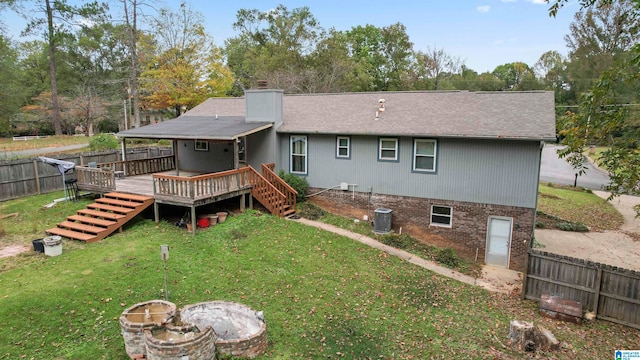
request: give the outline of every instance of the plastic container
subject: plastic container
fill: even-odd
[[[42,253],[44,253],[44,244],[42,239],[36,239],[31,241],[35,252]]]
[[[45,255],[50,256],[58,256],[62,254],[62,237],[55,235],[53,236],[46,237],[42,240],[44,244],[44,251]]]
[[[197,226],[200,228],[208,228],[210,225],[210,221],[208,216],[200,216],[197,221]]]

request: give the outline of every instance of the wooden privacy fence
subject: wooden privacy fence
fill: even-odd
[[[625,269],[561,255],[530,249],[528,253],[527,264],[523,286],[523,297],[528,299],[539,300],[542,294],[554,295],[580,302],[585,310],[594,312],[598,318],[640,329],[640,272]]]
[[[31,195],[46,193],[63,189],[61,176],[55,168],[42,162],[36,158],[19,160],[5,161],[0,161],[0,201],[8,200]],[[57,159],[74,162],[78,165],[86,165],[92,162],[99,163],[118,162],[122,159],[121,150],[99,152],[68,154],[62,154],[51,156]],[[127,160],[134,160],[172,155],[172,148],[147,147],[127,149]]]

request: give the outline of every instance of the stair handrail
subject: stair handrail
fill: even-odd
[[[273,185],[284,194],[286,198],[288,203],[292,208],[293,210],[297,210],[297,198],[298,192],[274,172],[275,164],[262,164],[262,175]]]
[[[249,182],[252,184],[252,195],[273,214],[283,217],[284,215],[283,205],[287,203],[287,199],[284,194],[251,166],[246,167],[251,170],[248,173]],[[261,187],[267,187],[269,196],[265,196],[260,190]]]

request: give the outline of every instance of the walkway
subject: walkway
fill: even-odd
[[[640,219],[633,208],[636,204],[640,204],[640,197],[626,195],[622,195],[609,201],[617,211],[621,213],[624,219],[624,224],[617,230],[608,230],[600,232],[592,231],[585,233],[546,229],[535,229],[535,239],[544,246],[541,250],[556,254],[582,258],[595,262],[606,264],[636,271],[640,271],[640,247],[638,243],[640,239]],[[608,199],[609,193],[602,191],[593,191],[596,195],[604,199]]]
[[[477,279],[424,259],[403,250],[392,247],[379,242],[374,239],[361,234],[356,233],[328,224],[301,218],[294,220],[307,225],[312,226],[347,237],[397,257],[415,265],[425,268],[439,274],[470,285],[480,286],[490,291],[506,293],[512,293],[521,288],[522,280],[521,273],[511,270],[488,266],[484,266],[482,271],[483,277]]]

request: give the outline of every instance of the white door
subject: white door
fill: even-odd
[[[509,264],[510,245],[512,229],[512,218],[490,216],[488,222],[488,226],[487,241],[485,259],[486,264],[494,265],[501,267],[508,268]]]

